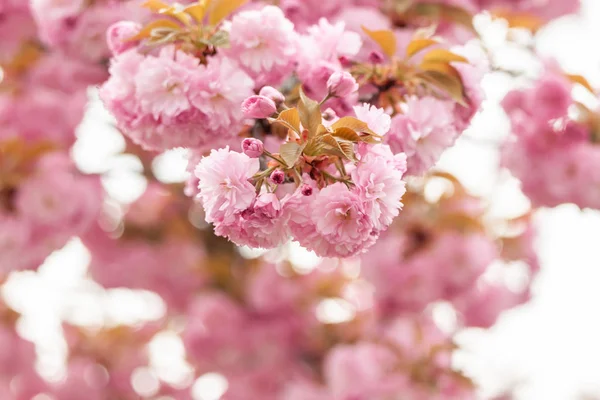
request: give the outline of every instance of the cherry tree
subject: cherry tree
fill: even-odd
[[[122,288],[156,293],[165,307],[161,317],[135,325],[107,323],[93,328],[65,319],[61,321],[66,353],[61,381],[36,371],[36,347],[19,332],[20,310],[4,298],[0,303],[0,399],[208,399],[191,384],[209,375],[226,382],[219,399],[316,400],[477,399],[479,386],[453,363],[457,333],[467,328],[491,328],[502,312],[527,302],[539,266],[534,244],[536,231],[532,217],[537,209],[571,202],[582,208],[600,209],[600,138],[596,91],[584,77],[561,70],[557,62],[540,57],[530,42],[538,30],[552,20],[577,11],[579,3],[572,0],[291,0],[269,1],[217,0],[184,1],[136,0],[0,0],[0,283],[26,271],[37,271],[47,258],[77,237],[88,251],[88,277],[107,290]],[[520,75],[501,66],[500,57],[487,46],[480,23],[502,23],[508,32],[523,34],[506,37],[540,66],[535,76],[520,76],[501,104],[512,130],[500,147],[501,166],[517,178],[532,207],[525,214],[504,219],[491,215],[487,199],[472,194],[459,179],[437,166],[442,154],[462,138],[478,140],[479,132],[471,127],[487,103],[483,80],[494,74]],[[138,160],[146,190],[130,204],[112,198],[105,179],[110,172],[85,173],[72,159],[92,87],[125,141],[122,153]],[[176,335],[187,371],[178,379],[163,379],[154,364],[154,343],[166,332]],[[173,149],[184,149],[187,179],[166,183],[156,172],[156,160]],[[515,289],[502,278],[518,269],[524,283]],[[435,311],[441,308],[453,317],[451,325],[440,323]]]

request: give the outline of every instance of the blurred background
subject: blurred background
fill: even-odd
[[[489,398],[503,388],[514,387],[517,400],[567,400],[600,399],[600,289],[600,258],[597,251],[600,234],[600,213],[567,205],[540,210],[535,217],[540,232],[536,244],[541,260],[541,272],[534,284],[532,299],[529,303],[503,314],[496,325],[490,330],[467,329],[457,337],[462,349],[455,356],[454,362],[473,376],[482,387],[484,398]],[[53,254],[37,272],[14,273],[1,292],[8,304],[24,314],[18,330],[37,344],[40,355],[38,369],[49,379],[59,379],[67,348],[60,334],[60,317],[67,315],[70,322],[93,327],[107,322],[135,324],[160,318],[165,309],[159,297],[149,292],[116,289],[105,290],[85,278],[90,255],[79,240],[72,240],[64,249]],[[471,193],[488,198],[493,214],[505,217],[518,216],[528,209],[528,201],[519,191],[518,182],[507,173],[498,169],[498,145],[509,131],[509,123],[497,103],[507,91],[518,83],[518,79],[502,73],[487,76],[484,84],[489,99],[473,126],[443,158],[439,166],[457,176]],[[112,126],[112,119],[99,103],[95,90],[91,89],[87,115],[79,130],[73,155],[79,167],[85,172],[111,171],[103,182],[110,195],[119,201],[132,202],[144,192],[145,184],[139,160],[120,154],[126,143]],[[597,40],[600,35],[600,0],[584,0],[580,15],[564,17],[551,23],[539,33],[537,46],[542,54],[556,58],[568,72],[585,75],[595,87],[600,85],[600,51]],[[161,377],[170,380],[184,379],[190,368],[183,359],[183,347],[177,336],[166,333],[158,336],[152,343],[152,362]],[[487,21],[483,16],[477,23],[483,32],[487,44],[510,69],[536,69],[527,57],[503,43],[503,23]],[[164,182],[184,182],[186,162],[183,151],[170,151],[154,164],[156,175]],[[194,384],[198,400],[217,400],[225,385],[218,375],[203,376]],[[146,371],[140,371],[133,379],[140,389],[151,391],[157,377]],[[311,254],[295,249],[291,253],[302,263],[309,264],[317,262]],[[247,248],[244,253],[250,257],[254,254]],[[334,309],[329,313],[344,312]]]

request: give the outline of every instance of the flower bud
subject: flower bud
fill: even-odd
[[[277,104],[279,103],[283,103],[285,101],[285,97],[281,92],[274,88],[270,86],[265,86],[260,90],[259,95],[262,96],[266,97],[272,100]]]
[[[343,97],[348,95],[358,90],[359,86],[353,77],[347,72],[343,71],[341,72],[336,72],[331,75],[327,83],[327,86],[330,94],[336,97]]]
[[[242,150],[247,156],[252,158],[256,158],[262,155],[264,148],[263,142],[258,139],[252,138],[247,138],[242,141]]]
[[[249,97],[243,102],[241,107],[242,111],[247,118],[252,118],[261,119],[266,118],[270,116],[277,111],[275,102],[269,98],[264,96],[258,95],[253,96]]]
[[[313,189],[310,185],[306,184],[303,184],[300,189],[303,196],[311,196],[313,193]]]
[[[383,54],[379,51],[375,50],[370,53],[368,57],[369,62],[373,64],[379,64],[383,63],[385,59]]]
[[[114,55],[118,55],[131,48],[137,45],[137,41],[128,40],[137,34],[138,34],[141,29],[140,25],[131,21],[121,21],[111,25],[106,32],[106,38],[109,49]]]
[[[273,171],[270,176],[270,181],[275,184],[280,185],[278,184],[283,184],[285,180],[285,174],[282,170],[276,169],[278,170]]]
[[[352,60],[346,56],[341,56],[337,59],[344,68],[348,68],[352,66],[353,64]]]

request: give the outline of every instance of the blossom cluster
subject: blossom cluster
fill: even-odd
[[[105,71],[100,67],[64,57],[44,49],[39,42],[34,21],[27,6],[19,3],[5,5],[0,14],[5,14],[0,23],[0,29],[7,29],[7,42],[3,39],[0,60],[2,79],[0,90],[0,217],[0,275],[4,279],[12,269],[35,269],[54,251],[61,248],[74,236],[82,234],[92,225],[99,213],[102,203],[103,191],[97,176],[85,176],[76,169],[67,151],[76,140],[75,131],[82,119],[87,101],[87,86],[104,79]]]
[[[384,314],[409,313],[423,313],[430,304],[439,301],[445,301],[452,305],[465,326],[489,327],[494,324],[500,312],[505,309],[527,301],[529,294],[528,290],[513,291],[502,282],[502,274],[524,267],[521,271],[526,281],[531,282],[538,270],[538,262],[533,249],[534,228],[526,218],[506,221],[512,232],[509,237],[491,233],[485,218],[486,212],[485,205],[482,200],[467,193],[460,183],[447,176],[434,175],[427,178],[425,185],[442,180],[450,184],[448,191],[454,191],[453,196],[444,195],[436,204],[426,201],[422,187],[410,187],[405,201],[407,208],[402,219],[362,258],[364,264],[371,266],[364,271],[364,276],[375,286],[375,294]],[[398,291],[398,285],[407,289]]]
[[[199,198],[204,206],[207,222],[214,224],[216,235],[227,237],[237,244],[263,248],[274,248],[283,244],[291,237],[305,247],[322,256],[335,257],[349,257],[364,252],[390,224],[402,206],[401,199],[405,189],[402,177],[406,169],[406,157],[401,153],[394,156],[388,146],[381,144],[363,144],[357,163],[341,163],[339,173],[325,154],[313,156],[298,153],[296,162],[284,161],[288,154],[281,154],[282,160],[276,155],[272,155],[275,164],[261,172],[259,160],[244,153],[233,152],[227,148],[214,151],[196,166],[195,174],[199,181]],[[264,147],[257,139],[246,139],[243,145],[248,153],[254,152],[251,146]],[[306,147],[315,146],[312,142],[305,143]],[[305,211],[310,209],[314,211],[309,216]],[[350,170],[348,177],[342,173]]]
[[[70,59],[79,60],[90,63],[97,63],[106,62],[110,56],[106,40],[106,31],[111,25],[123,19],[140,18],[140,11],[135,1],[120,1],[104,0],[89,2],[78,0],[71,0],[58,2],[50,0],[31,0],[31,11],[38,27],[38,35],[43,43],[54,50],[62,53]]]
[[[509,141],[504,145],[502,163],[522,182],[522,189],[535,205],[553,207],[563,203],[574,203],[581,207],[600,208],[599,191],[600,176],[596,173],[599,163],[600,147],[597,143],[597,112],[576,101],[572,95],[572,90],[577,80],[550,67],[533,85],[530,89],[516,90],[508,93],[504,99],[502,104],[511,121],[512,135]],[[591,90],[586,81],[580,81]]]
[[[190,298],[205,285],[207,279],[204,267],[205,254],[203,237],[189,223],[187,217],[189,205],[179,186],[170,190],[161,186],[156,182],[152,182],[143,194],[134,204],[111,211],[108,209],[103,212],[100,222],[86,232],[81,238],[93,257],[89,266],[92,277],[105,288],[115,288],[124,287],[151,291],[159,294],[168,307],[180,311],[185,309]],[[180,234],[174,235],[173,231],[185,228]],[[114,234],[120,234],[120,240],[114,240]],[[165,220],[170,221],[168,225],[163,224]]]
[[[126,20],[111,27],[107,35],[113,54],[108,81],[101,87],[100,96],[125,134],[146,150],[157,151],[184,146],[200,156],[212,149],[211,156],[190,158],[199,165],[191,165],[198,182],[199,195],[209,223],[214,223],[216,233],[240,244],[271,249],[293,239],[320,255],[348,257],[362,252],[371,245],[399,213],[403,191],[402,174],[421,175],[434,166],[443,151],[453,145],[482,104],[480,80],[486,68],[479,55],[468,55],[467,49],[450,50],[448,44],[431,37],[421,38],[414,28],[401,32],[372,30],[342,21],[332,23],[324,18],[300,30],[279,7],[252,5],[234,12],[230,18],[219,7],[173,6],[159,2],[148,2],[148,8],[169,19],[154,20],[145,27]],[[274,153],[259,151],[254,157],[238,152],[240,138],[252,135],[246,140],[271,141]],[[324,211],[307,218],[302,209],[308,206]]]
[[[38,158],[31,166],[25,160],[13,159],[2,159],[8,164],[24,161],[26,165],[19,165],[16,169],[4,169],[0,190],[0,219],[2,223],[0,246],[0,272],[3,276],[13,269],[30,269],[37,268],[49,254],[65,245],[72,237],[84,233],[97,217],[102,201],[102,191],[98,180],[94,177],[83,176],[75,170],[70,160],[63,153],[49,153]],[[18,142],[9,142],[1,151],[11,152],[13,156],[26,158],[32,153],[26,149],[15,150],[11,145],[19,146]]]

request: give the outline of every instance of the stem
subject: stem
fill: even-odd
[[[263,179],[272,173],[277,167],[271,167],[267,169],[266,170],[256,174],[257,175],[254,175],[253,179],[257,179],[259,180]]]
[[[354,184],[347,178],[339,178],[332,175],[325,171],[321,171],[321,172],[325,177],[335,181],[337,182],[341,182],[348,185],[346,186]]]
[[[256,182],[255,187],[256,193],[259,194],[264,181],[265,180],[261,178]]]
[[[286,163],[282,160],[276,157],[271,153],[265,149],[263,152],[264,155],[280,163],[282,166],[286,166]]]
[[[342,160],[338,158],[335,164],[337,168],[340,173],[340,175],[344,177],[348,176],[344,164]]]
[[[319,104],[319,106],[321,106],[328,100],[334,97],[331,93],[328,93],[325,97]]]
[[[301,186],[300,185],[302,182],[303,181],[301,176],[299,172],[295,169],[297,168],[293,168],[292,170],[294,173],[294,180],[297,186]]]

